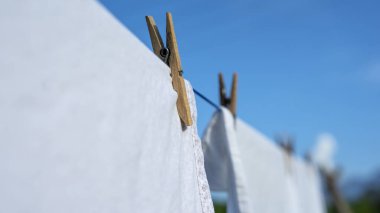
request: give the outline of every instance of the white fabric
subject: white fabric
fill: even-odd
[[[203,158],[195,125],[183,131],[176,108],[177,95],[173,89],[168,67],[96,2],[89,0],[24,0],[20,1],[2,0],[0,4],[0,187],[0,212],[70,213],[101,212],[107,213],[128,212],[151,213],[186,212],[213,212],[203,166]],[[193,118],[196,119],[195,102],[190,99]],[[193,99],[191,88],[187,82],[189,96]]]
[[[197,111],[194,93],[191,84],[185,80],[186,84],[187,96],[189,100],[189,104],[191,109],[191,113],[193,124],[191,127],[187,127],[186,132],[191,135],[190,141],[192,142],[194,151],[196,174],[198,182],[197,186],[199,191],[201,201],[202,211],[204,213],[214,213],[214,209],[211,197],[209,185],[208,183],[204,165],[204,159],[203,152],[201,144],[201,140],[198,135],[198,131],[196,126],[197,120]]]
[[[208,180],[212,191],[228,191],[227,209],[229,213],[248,213],[252,212],[269,213],[274,213],[285,212],[283,213],[323,212],[323,205],[321,198],[319,186],[316,182],[319,179],[316,173],[311,174],[315,181],[304,180],[304,185],[300,186],[298,182],[299,176],[305,172],[298,169],[298,164],[303,165],[303,161],[296,164],[294,158],[290,157],[271,141],[256,130],[249,126],[239,119],[234,120],[231,114],[228,110],[223,108],[222,110],[215,113],[206,130],[203,139],[203,146],[205,158],[205,166]],[[304,191],[306,186],[314,190],[313,194],[318,194],[316,199],[312,200],[313,204],[313,211],[307,210],[301,208],[304,200],[303,196],[310,193]]]
[[[300,205],[301,212],[319,213],[323,213],[327,210],[324,206],[324,200],[323,195],[321,189],[321,181],[318,173],[316,169],[312,164],[308,163],[302,161],[297,159],[295,163],[298,188],[299,197],[300,197],[302,201]]]
[[[251,212],[250,201],[247,192],[247,183],[243,172],[243,165],[241,161],[236,134],[234,127],[234,121],[231,113],[223,108],[222,111],[216,113],[210,123],[203,136],[202,143],[205,159],[205,167],[211,190],[216,191],[228,191],[227,212],[235,213]]]

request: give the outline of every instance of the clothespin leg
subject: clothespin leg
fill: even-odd
[[[225,86],[222,73],[220,73],[218,74],[219,84],[219,94],[220,104],[221,106],[225,106],[227,104],[226,101],[226,93]]]
[[[230,96],[230,103],[229,108],[231,112],[234,116],[235,117],[236,117],[237,95],[237,73],[234,73],[233,75],[233,79],[232,84]]]
[[[163,60],[163,58],[160,53],[160,52],[164,47],[163,41],[160,34],[156,24],[152,16],[146,16],[146,20],[150,36],[153,49],[154,53],[161,59]]]
[[[177,105],[177,109],[180,117],[183,123],[187,126],[192,125],[192,121],[188,99],[184,80],[182,76],[182,70],[180,58],[178,48],[176,37],[174,30],[174,25],[172,19],[172,15],[167,12],[166,17],[167,26],[166,31],[167,47],[170,51],[169,58],[169,64],[171,71],[173,86],[174,90],[178,93]]]

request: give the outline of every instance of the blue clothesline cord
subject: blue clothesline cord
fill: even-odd
[[[212,106],[218,110],[220,109],[220,107],[205,96],[193,88],[194,93],[204,100]]]

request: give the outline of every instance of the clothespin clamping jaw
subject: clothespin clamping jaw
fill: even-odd
[[[173,87],[178,94],[177,105],[177,110],[180,118],[183,123],[187,126],[192,125],[192,121],[190,109],[184,80],[182,76],[183,73],[180,59],[176,37],[174,30],[174,26],[171,13],[166,13],[166,47],[165,47],[155,22],[152,16],[146,16],[146,20],[153,48],[154,53],[165,63],[170,67]]]
[[[227,98],[225,86],[222,73],[219,73],[219,91],[220,101],[220,105],[225,107],[229,109],[232,114],[233,114],[234,118],[236,118],[237,92],[237,73],[234,73],[233,76],[232,85],[229,99],[228,96]]]

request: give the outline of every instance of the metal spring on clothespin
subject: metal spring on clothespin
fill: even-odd
[[[168,62],[170,61],[168,61],[170,53],[170,50],[167,48],[162,48],[160,51],[160,56],[161,56],[164,63],[168,65],[169,65]]]

